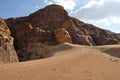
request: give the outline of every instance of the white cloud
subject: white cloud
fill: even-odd
[[[113,19],[104,19],[102,20],[95,21],[93,20],[83,20],[86,22],[90,24],[96,25],[98,27],[109,30],[115,32],[120,33],[120,25],[119,27],[120,23],[118,23],[118,21],[114,21],[113,23]],[[118,18],[114,19],[116,20]],[[119,17],[119,19],[120,19],[120,18]]]
[[[49,5],[54,3],[53,2],[49,0],[44,0],[44,4],[45,3]]]
[[[107,17],[109,18],[105,18],[100,20],[93,21],[97,23],[101,23],[107,25],[109,27],[111,25],[115,24],[119,24],[120,22],[120,17]]]
[[[39,6],[35,6],[35,9],[39,9]]]
[[[95,6],[100,6],[104,4],[105,0],[98,0],[100,1],[95,0],[91,0],[89,3],[82,7],[80,8],[89,8]]]
[[[113,20],[110,22],[114,22],[116,24],[120,23],[120,17],[114,17],[110,20]]]
[[[62,6],[67,10],[71,10],[71,11],[75,9],[73,8],[77,5],[76,4],[74,0],[44,0],[45,3],[50,4],[58,4]]]
[[[76,7],[76,2],[75,4],[74,0],[52,0],[57,4],[62,5],[65,9],[72,10],[70,11],[74,10],[75,5]]]
[[[92,20],[97,22],[104,23],[108,26],[113,24],[120,23],[120,0],[92,0],[90,1],[85,5],[75,12],[71,14],[74,15],[72,16],[79,18],[79,19],[88,20]]]
[[[111,24],[108,18],[107,18],[100,20],[94,22],[99,23],[100,23],[104,24],[108,26],[110,26],[112,23]]]

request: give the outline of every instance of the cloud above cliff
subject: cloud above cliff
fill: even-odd
[[[62,5],[68,12],[69,10],[69,13],[70,15],[86,22],[86,23],[90,23],[105,29],[113,30],[114,28],[114,31],[120,32],[120,30],[118,30],[116,29],[120,27],[118,27],[120,24],[120,0],[45,0],[43,1],[47,4],[57,4]]]
[[[120,33],[120,26],[119,28],[120,22],[120,0],[28,0],[30,1],[26,0],[13,0],[9,1],[5,0],[0,0],[0,16],[3,18],[15,17],[26,16],[30,14],[31,13],[33,13],[38,10],[45,7],[46,6],[52,4],[58,4],[63,6],[67,11],[70,15],[75,17],[86,22],[87,23],[89,23],[97,25],[99,27],[107,29],[116,31]],[[7,8],[6,6],[7,4]],[[117,25],[117,29],[116,27]],[[11,10],[13,11],[10,11]]]
[[[43,1],[47,4],[58,4],[63,6],[66,10],[70,10],[70,15],[71,15],[77,18],[84,20],[91,20],[99,22],[102,22],[109,26],[109,25],[119,23],[118,20],[120,20],[120,0],[45,0]],[[85,4],[83,5],[82,5],[76,8],[76,6],[81,5],[79,4],[83,3]],[[85,1],[87,3],[84,3]]]
[[[71,10],[72,11],[76,5],[75,1],[73,0],[44,0],[45,3],[50,4],[57,4],[61,5],[67,10]]]
[[[119,23],[120,23],[120,21],[117,20],[120,20],[120,0],[92,0],[90,1],[85,5],[79,8],[79,9],[72,13],[72,15],[80,19],[87,20],[91,20],[99,22],[103,22],[107,24],[108,25]]]

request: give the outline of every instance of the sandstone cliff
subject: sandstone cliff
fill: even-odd
[[[36,59],[34,56],[35,56],[36,54],[37,58],[46,57],[50,55],[46,54],[48,55],[44,55],[44,52],[40,52],[39,48],[40,49],[46,49],[42,46],[50,45],[49,46],[58,44],[63,42],[67,42],[75,44],[86,45],[91,45],[89,46],[96,45],[104,45],[115,44],[120,41],[120,38],[119,38],[115,35],[108,34],[105,30],[98,28],[95,26],[91,24],[87,24],[75,18],[69,16],[68,14],[62,6],[56,5],[50,5],[46,7],[37,11],[36,12],[29,15],[29,16],[17,18],[10,18],[5,20],[8,26],[9,27],[13,37],[14,37],[14,45],[16,50],[19,57],[19,59],[23,60]],[[39,57],[38,56],[39,54]]]
[[[9,29],[3,19],[0,19],[0,63],[7,63],[18,62],[18,58],[13,46],[13,38],[9,35],[11,35],[11,31],[10,33]]]

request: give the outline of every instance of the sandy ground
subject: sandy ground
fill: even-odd
[[[116,45],[108,46],[90,47],[86,46],[81,46],[69,44],[62,44],[56,47],[56,49],[55,56],[49,58],[38,60],[29,61],[25,62],[9,64],[0,65],[0,80],[120,80],[120,59],[118,58],[116,58],[119,53],[120,55],[120,46]],[[115,54],[117,56],[111,56]]]

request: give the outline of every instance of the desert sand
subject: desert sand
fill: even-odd
[[[120,80],[120,58],[118,58],[120,54],[120,47],[119,45],[103,46],[96,46],[92,47],[86,46],[76,45],[66,43],[56,46],[55,47],[54,52],[55,52],[53,57],[51,57],[43,59],[38,60],[34,60],[23,62],[7,64],[4,64],[0,65],[0,80]]]

